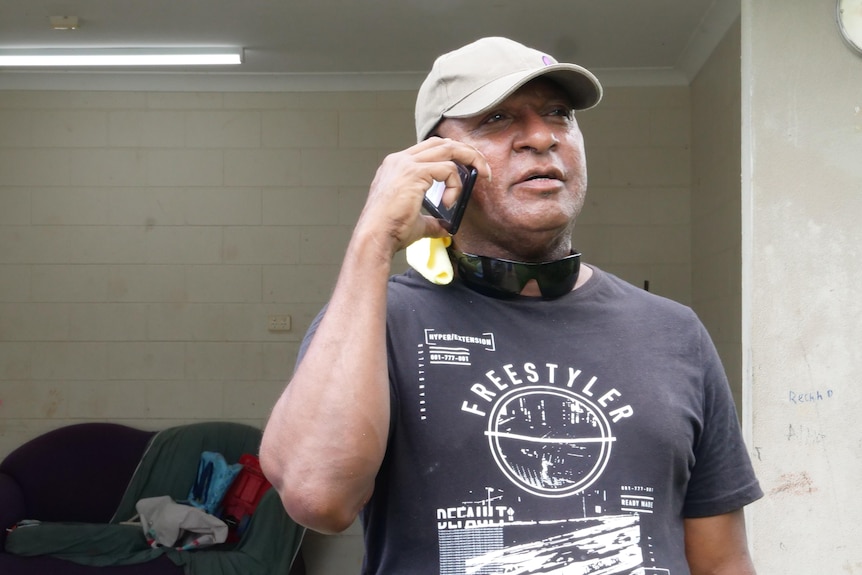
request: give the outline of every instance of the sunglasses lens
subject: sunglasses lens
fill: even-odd
[[[576,253],[558,261],[547,264],[541,264],[539,269],[536,270],[536,279],[543,297],[549,299],[559,297],[567,293],[573,289],[578,277],[580,258],[580,254]]]
[[[457,258],[459,277],[482,293],[498,296],[503,295],[514,296],[520,293],[527,280],[522,281],[512,262],[466,254],[460,254]]]
[[[577,279],[581,254],[573,254],[561,260],[545,263],[523,263],[462,253],[452,250],[457,266],[459,276],[463,282],[478,292],[495,297],[513,297],[519,295],[527,283],[532,279],[536,280],[543,298],[548,299],[559,297],[572,290]]]

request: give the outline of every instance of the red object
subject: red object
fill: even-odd
[[[241,534],[264,494],[272,485],[262,473],[258,457],[251,454],[243,454],[238,461],[243,466],[228,490],[222,502],[223,506],[222,516],[229,524],[237,526],[231,530]]]

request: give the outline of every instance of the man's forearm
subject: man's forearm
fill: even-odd
[[[311,528],[325,532],[339,531],[348,527],[372,493],[374,479],[385,452],[389,422],[389,395],[386,353],[386,287],[390,271],[391,254],[357,233],[351,242],[335,289],[324,316],[293,378],[278,401],[267,424],[261,449],[261,460],[267,475],[279,491],[286,508],[293,518]]]

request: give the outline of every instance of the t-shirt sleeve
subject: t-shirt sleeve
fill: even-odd
[[[748,451],[744,443],[735,406],[725,373],[713,343],[705,329],[701,325],[701,354],[704,367],[703,396],[703,428],[695,446],[695,461],[690,477],[683,510],[685,517],[706,517],[732,512],[762,497],[763,493],[754,472]]]

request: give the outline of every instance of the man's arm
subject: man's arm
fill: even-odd
[[[748,550],[743,509],[729,513],[710,517],[685,519],[685,542],[686,554],[692,575],[757,575]]]
[[[293,377],[276,404],[265,429],[260,454],[262,469],[279,493],[287,512],[299,523],[323,533],[339,532],[350,525],[373,492],[375,478],[386,450],[390,418],[390,403],[386,341],[386,293],[393,255],[420,237],[443,237],[447,233],[433,217],[420,215],[422,197],[434,179],[447,182],[446,199],[451,202],[460,189],[460,180],[452,160],[475,166],[481,175],[489,176],[488,165],[476,150],[458,142],[433,138],[396,154],[389,155],[380,166],[370,189],[368,199],[352,235],[336,285],[325,313]]]

